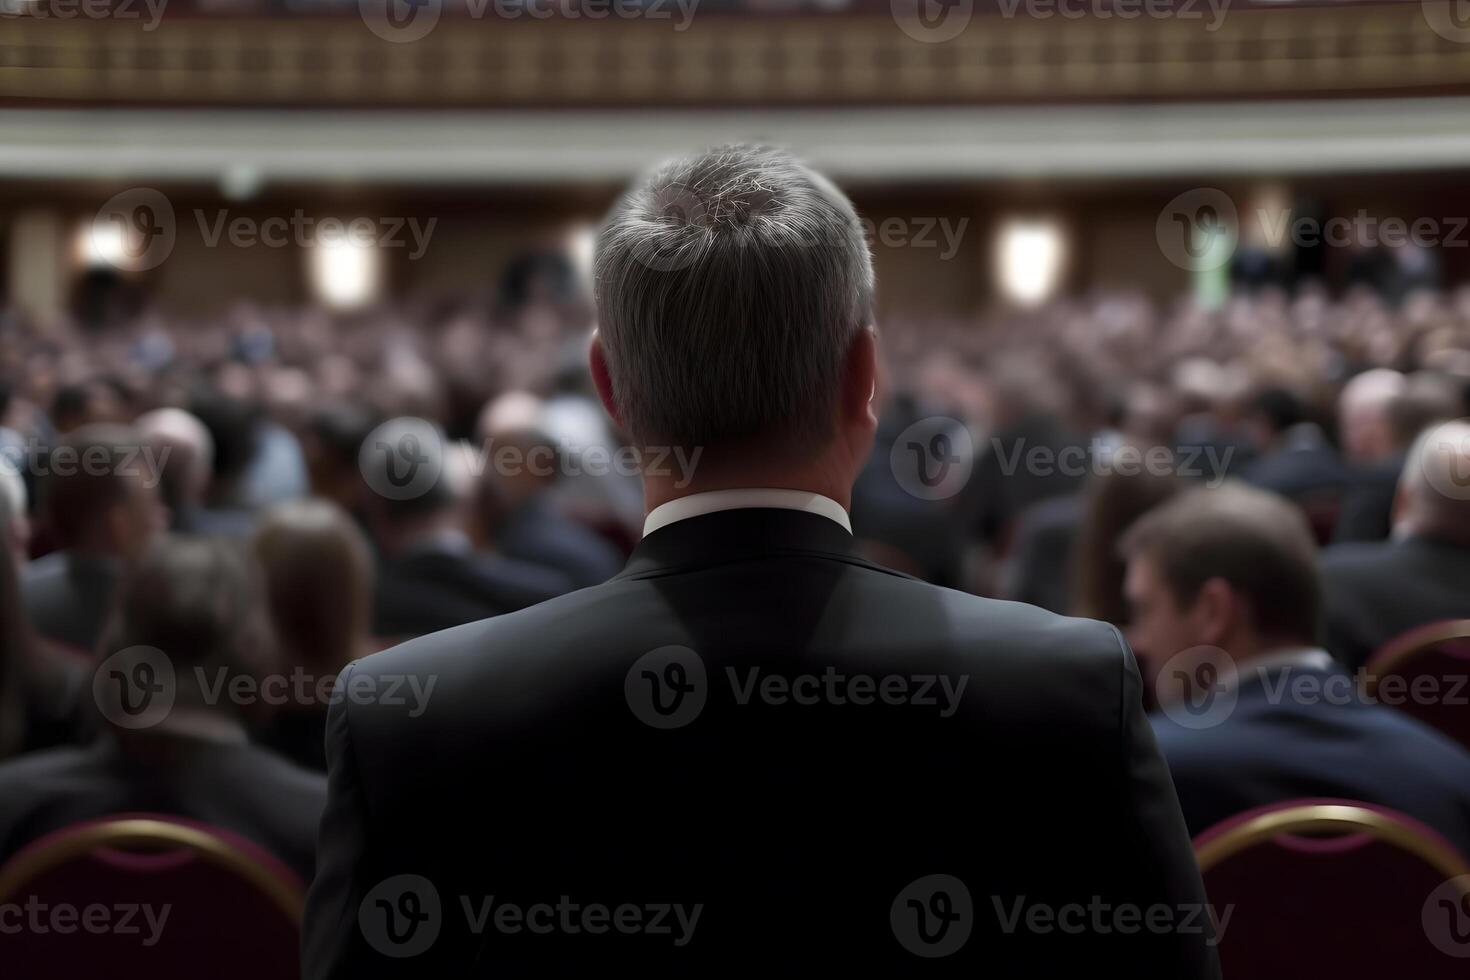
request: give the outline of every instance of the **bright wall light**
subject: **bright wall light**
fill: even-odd
[[[998,284],[1001,292],[1008,300],[1027,306],[1039,304],[1051,296],[1060,284],[1065,255],[1065,237],[1059,224],[1049,220],[1017,220],[1007,221],[1000,229],[996,247]]]
[[[348,234],[334,235],[320,234],[307,253],[309,281],[313,293],[318,300],[332,308],[347,309],[363,306],[379,296],[382,284],[381,255],[375,244]]]
[[[94,220],[79,225],[75,238],[73,250],[76,259],[82,267],[89,269],[103,267],[127,268],[130,263],[127,251],[127,231],[122,224],[110,221]]]

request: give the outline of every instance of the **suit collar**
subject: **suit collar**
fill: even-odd
[[[689,517],[661,527],[646,535],[637,546],[619,578],[684,568],[708,566],[762,556],[805,554],[869,564],[855,555],[852,535],[834,520],[816,513],[763,507],[726,510]]]

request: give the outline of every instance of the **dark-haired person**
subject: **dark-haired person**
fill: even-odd
[[[1321,618],[1314,543],[1304,518],[1288,501],[1259,489],[1229,483],[1218,489],[1193,489],[1147,514],[1126,533],[1122,545],[1127,561],[1126,591],[1132,614],[1128,638],[1154,679],[1162,709],[1154,717],[1155,730],[1192,834],[1252,807],[1303,797],[1338,797],[1384,805],[1414,816],[1441,832],[1463,852],[1470,853],[1470,753],[1397,709],[1361,697],[1353,677],[1315,643]]]
[[[73,430],[52,450],[41,485],[40,499],[43,521],[61,549],[29,562],[22,574],[22,597],[33,627],[40,636],[87,656],[94,652],[119,577],[126,566],[137,558],[166,526],[167,515],[158,497],[158,456],[143,452],[143,442],[135,429],[111,425],[89,425]]]
[[[253,551],[262,572],[266,607],[272,629],[273,671],[303,677],[308,683],[286,703],[278,706],[262,722],[256,735],[260,741],[300,765],[325,772],[324,741],[327,701],[317,698],[318,682],[336,676],[348,663],[374,650],[370,632],[373,590],[372,552],[362,531],[345,511],[328,501],[311,499],[281,503],[265,514],[253,540]]]
[[[1349,482],[1349,473],[1320,426],[1310,418],[1307,407],[1299,395],[1284,387],[1267,387],[1255,393],[1247,407],[1244,420],[1258,454],[1239,474],[1246,482],[1305,504],[1342,494]]]
[[[1415,627],[1440,620],[1470,618],[1470,422],[1459,420],[1435,425],[1422,434],[1410,451],[1399,483],[1394,534],[1390,541],[1339,544],[1321,553],[1320,564],[1326,607],[1326,640],[1329,650],[1349,668],[1361,667],[1382,645]]]
[[[106,672],[101,682],[87,684],[108,724],[93,744],[32,753],[0,765],[0,862],[36,837],[81,821],[124,812],[159,812],[207,822],[254,840],[310,881],[314,865],[314,833],[324,800],[324,779],[250,743],[229,695],[236,677],[247,676],[260,635],[259,594],[244,557],[232,546],[210,539],[164,538],[152,546],[120,584],[117,613],[107,628],[97,669]]]
[[[590,363],[604,406],[639,447],[703,448],[690,481],[646,467],[644,536],[624,571],[607,583],[367,657],[343,673],[343,690],[407,675],[438,680],[428,710],[357,698],[335,704],[327,726],[331,792],[304,935],[306,976],[316,979],[392,976],[577,976],[621,967],[639,976],[740,977],[802,969],[837,975],[1074,975],[1104,962],[1126,963],[1131,976],[1176,979],[1219,976],[1208,930],[1036,932],[1017,921],[1034,905],[1198,909],[1206,902],[1178,805],[1139,701],[1140,681],[1131,654],[1114,627],[942,589],[874,565],[856,555],[846,503],[874,439],[873,273],[862,226],[848,200],[826,179],[778,151],[728,146],[669,163],[622,198],[600,234],[595,257],[599,330]]]

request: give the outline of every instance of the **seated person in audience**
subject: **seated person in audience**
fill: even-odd
[[[346,513],[329,501],[313,499],[280,504],[266,514],[254,538],[254,552],[262,572],[273,649],[272,670],[287,675],[300,674],[308,682],[302,689],[314,696],[275,706],[259,727],[256,739],[302,766],[325,772],[324,738],[327,703],[313,695],[324,689],[318,682],[331,680],[350,662],[372,651],[369,634],[373,589],[372,553],[362,532]]]
[[[1349,482],[1348,472],[1319,425],[1309,418],[1306,406],[1298,395],[1287,388],[1262,389],[1251,400],[1245,416],[1246,427],[1259,455],[1243,468],[1241,476],[1248,483],[1275,492],[1298,502],[1341,494]]]
[[[1362,542],[1334,546],[1323,553],[1320,563],[1326,606],[1326,638],[1329,650],[1350,669],[1362,666],[1382,645],[1415,627],[1439,620],[1470,618],[1470,423],[1460,420],[1432,426],[1414,443],[1400,481],[1393,540],[1378,542]]]
[[[32,635],[20,598],[18,580],[19,561],[15,549],[0,546],[0,760],[25,752],[81,740],[87,719],[82,716],[82,701],[89,678],[80,660],[49,650]],[[5,466],[0,463],[0,533],[13,522],[11,516],[15,497],[5,491]]]
[[[1348,383],[1340,397],[1340,425],[1344,450],[1354,469],[1331,542],[1335,544],[1356,541],[1383,541],[1390,535],[1397,488],[1410,448],[1418,435],[1431,425],[1459,415],[1456,388],[1441,376],[1425,371],[1406,378],[1393,370],[1374,369],[1357,376]]]
[[[107,673],[91,689],[107,724],[102,735],[88,747],[53,749],[24,756],[0,765],[0,861],[39,836],[82,821],[122,812],[157,812],[194,819],[239,833],[263,846],[309,881],[314,870],[314,837],[325,797],[324,779],[250,743],[232,705],[232,680],[253,657],[252,647],[261,640],[259,594],[244,557],[228,544],[205,539],[165,538],[152,547],[120,585],[117,610],[104,638],[99,670]]]
[[[1351,467],[1350,481],[1332,538],[1334,543],[1353,540],[1382,540],[1389,535],[1392,505],[1407,446],[1397,439],[1393,424],[1393,407],[1403,396],[1407,383],[1403,373],[1385,368],[1367,370],[1349,380],[1338,397],[1338,433],[1345,462]]]
[[[415,463],[437,474],[428,486],[401,500],[373,493],[366,502],[369,524],[379,558],[374,602],[373,633],[381,637],[398,638],[419,636],[525,607],[573,589],[568,576],[549,567],[476,551],[464,527],[464,510],[448,479],[446,446],[442,438],[416,444],[416,451],[436,458]],[[371,487],[393,487],[391,476],[404,462],[397,455],[400,438],[390,427],[378,442],[386,447],[364,454],[364,464],[379,468],[366,480]]]
[[[1315,545],[1302,515],[1284,499],[1257,489],[1229,483],[1216,490],[1193,489],[1147,514],[1126,533],[1122,546],[1127,559],[1126,590],[1132,614],[1128,637],[1154,680],[1162,710],[1153,715],[1154,727],[1192,835],[1252,807],[1303,797],[1339,797],[1387,806],[1420,819],[1470,855],[1470,752],[1397,709],[1365,699],[1348,673],[1314,642],[1319,628],[1319,591],[1314,565]]]
[[[597,584],[620,572],[625,561],[617,548],[591,529],[561,513],[552,489],[558,480],[563,457],[547,435],[533,428],[491,433],[484,445],[489,457],[478,488],[481,524],[489,544],[507,558],[548,566],[566,575],[575,589]],[[502,466],[495,463],[496,453],[508,448],[515,450],[515,465]]]
[[[352,401],[336,400],[321,406],[309,414],[302,441],[312,496],[330,501],[359,519],[365,486],[359,463],[359,455],[363,443],[376,425],[374,414],[365,406]]]
[[[164,527],[168,516],[159,501],[153,456],[140,453],[141,442],[135,430],[111,425],[93,425],[73,430],[52,453],[41,487],[42,517],[61,549],[30,562],[22,574],[22,599],[33,628],[41,637],[89,655],[94,652],[121,570],[138,556]]]
[[[249,511],[239,508],[212,508],[207,505],[211,488],[214,447],[208,428],[193,414],[178,408],[159,408],[139,416],[133,423],[145,442],[161,454],[166,451],[168,455],[162,466],[160,488],[163,500],[169,511],[171,529],[180,533],[236,536],[250,534],[255,518]]]

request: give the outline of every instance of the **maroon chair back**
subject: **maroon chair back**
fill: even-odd
[[[299,938],[304,889],[298,877],[253,843],[221,829],[171,816],[131,813],[75,825],[34,841],[0,868],[0,960],[5,976],[32,978],[124,977],[151,980],[192,980],[206,976],[220,980],[288,980],[299,976]]]
[[[1304,799],[1258,808],[1221,823],[1200,835],[1194,843],[1209,900],[1217,920],[1224,977],[1260,980],[1279,978],[1412,977],[1418,980],[1470,977],[1470,864],[1434,831],[1402,814],[1353,800]]]
[[[1449,620],[1429,624],[1411,631],[1386,644],[1371,657],[1367,665],[1367,691],[1378,699],[1410,714],[1470,749],[1470,656],[1470,620]]]

